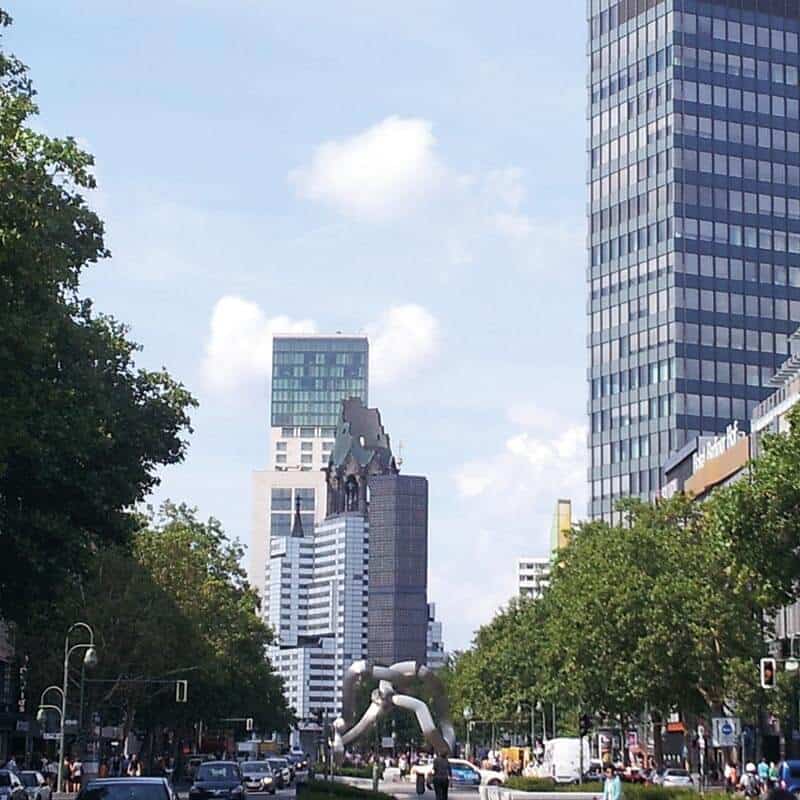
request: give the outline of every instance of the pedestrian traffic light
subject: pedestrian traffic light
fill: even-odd
[[[246,731],[249,732],[253,731],[254,723],[253,718],[246,718]]]
[[[177,680],[176,683],[176,695],[175,699],[177,703],[186,703],[188,698],[188,680]]]
[[[773,658],[762,658],[760,661],[760,672],[761,686],[763,689],[772,690],[776,688],[776,660]]]
[[[587,714],[585,714],[580,717],[580,724],[579,728],[581,737],[587,736],[592,730],[592,718]]]

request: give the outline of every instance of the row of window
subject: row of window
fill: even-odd
[[[800,133],[771,127],[746,124],[715,117],[707,117],[690,114],[681,114],[675,113],[673,121],[673,128],[676,134],[682,134],[703,139],[709,139],[754,147],[796,153],[800,152]]]
[[[596,480],[591,482],[592,499],[616,498],[634,495],[654,493],[660,489],[660,470],[652,469]],[[667,452],[666,447],[662,452]]]
[[[673,49],[674,65],[738,77],[768,81],[793,87],[798,87],[800,74],[796,65],[744,56],[738,54],[693,47],[676,45]]]
[[[590,201],[593,207],[603,202],[607,203],[614,200],[625,187],[630,187],[630,191],[636,192],[637,183],[645,181],[649,178],[654,179],[660,175],[663,180],[665,172],[672,168],[673,153],[679,152],[673,149],[669,149],[621,168],[601,178],[592,181],[590,185]]]
[[[664,256],[604,274],[591,280],[592,299],[609,296],[618,292],[624,292],[648,279],[668,273],[673,270],[673,261],[677,264],[676,272],[690,275],[701,276],[734,281],[759,282],[765,286],[783,286],[800,287],[800,267],[773,264],[720,256],[703,255],[688,252],[684,253],[670,253]]]
[[[674,377],[674,367],[670,360],[665,359],[647,365],[643,365],[590,380],[592,399],[599,399],[605,396],[610,396],[649,385],[653,385],[670,380],[670,377]]]
[[[591,367],[598,367],[638,352],[652,351],[660,345],[664,345],[671,341],[675,342],[676,322],[653,327],[634,333],[622,338],[617,338],[594,345],[590,348],[591,354]]]
[[[675,100],[697,103],[735,110],[779,117],[787,117],[792,120],[797,120],[800,106],[798,99],[777,94],[772,94],[690,80],[675,79],[671,83],[673,96]]]
[[[635,153],[653,143],[664,139],[672,133],[673,115],[666,115],[649,122],[627,133],[622,134],[610,140],[603,144],[591,149],[589,156],[590,165],[591,169],[596,169],[607,164],[613,164],[619,159],[631,153]]]
[[[367,357],[366,352],[323,352],[311,351],[289,352],[275,350],[273,354],[273,365],[365,365]]]
[[[593,114],[591,120],[591,136],[595,138],[607,131],[616,129],[630,121],[636,120],[639,116],[663,107],[673,98],[672,80],[646,90],[603,111]]]
[[[674,30],[693,35],[710,36],[715,39],[792,53],[798,53],[798,33],[777,27],[759,26],[719,17],[711,17],[688,12],[674,12]]]
[[[298,428],[292,427],[283,427],[280,435],[284,438],[295,438],[300,437],[304,438],[321,437],[335,437],[337,428],[326,426],[324,427],[302,427]]]
[[[591,55],[591,69],[595,71],[609,68],[628,58],[636,58],[638,54],[643,54],[654,43],[665,39],[673,29],[673,14],[660,15],[654,20],[646,22],[622,35],[607,44],[601,46],[596,36],[592,36],[593,51]],[[593,35],[595,28],[594,19],[591,24]]]
[[[672,62],[673,57],[672,46],[667,46],[636,61],[628,66],[593,84],[591,88],[591,102],[596,103],[609,98],[635,84],[650,77],[654,77],[657,73],[665,70]]]
[[[334,388],[340,383],[336,379],[347,378],[351,379],[358,378],[365,379],[366,368],[362,366],[328,366],[324,367],[312,366],[280,366],[273,369],[273,380],[287,379],[292,378],[299,379],[317,379],[312,387],[321,389]],[[295,383],[291,382],[284,385],[291,386]]]
[[[591,281],[591,298],[594,300],[601,297],[606,297],[620,291],[636,291],[636,287],[667,275],[673,271],[673,262],[676,257],[680,258],[683,254],[671,252],[649,260],[643,260],[639,263],[614,270],[595,277]]]

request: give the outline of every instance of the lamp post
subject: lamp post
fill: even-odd
[[[545,708],[542,701],[537,701],[535,707],[536,711],[541,711],[542,715],[542,721],[543,743],[547,741],[546,716]]]
[[[60,723],[60,747],[57,780],[57,792],[62,793],[63,767],[65,752],[65,723],[68,686],[68,676],[69,660],[73,652],[82,649],[86,650],[83,660],[83,666],[93,668],[98,662],[97,652],[94,643],[94,634],[92,628],[84,622],[77,622],[70,626],[65,637],[62,696],[62,703]],[[70,633],[79,628],[88,632],[89,638],[89,643],[80,643],[69,646]]]
[[[465,720],[466,728],[466,737],[465,748],[467,761],[470,757],[470,729],[473,712],[470,706],[466,706],[463,710],[463,716]]]
[[[42,693],[36,716],[36,722],[43,726],[46,722],[46,716],[45,712],[48,710],[53,710],[57,712],[60,719],[63,707],[45,703],[45,695],[51,691],[57,691],[63,696],[62,688],[52,685],[44,689]]]

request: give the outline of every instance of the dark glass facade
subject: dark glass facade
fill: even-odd
[[[426,662],[428,610],[427,601],[428,483],[424,477],[390,475],[372,476],[369,481],[369,534],[368,657],[377,663],[389,664],[405,660],[415,660],[421,664]]]
[[[298,337],[275,337],[273,341],[273,359],[271,397],[271,427],[335,427],[338,421],[343,398],[359,397],[366,406],[368,399],[368,341],[366,337],[328,336],[302,336]]]
[[[740,0],[720,1],[589,0],[588,150],[589,226],[588,250],[590,517],[610,519],[615,501],[625,495],[653,496],[662,484],[661,467],[666,457],[696,435],[721,433],[733,419],[746,431],[752,408],[770,393],[768,379],[788,354],[787,335],[800,323],[800,127],[798,73],[800,18],[797,0]]]

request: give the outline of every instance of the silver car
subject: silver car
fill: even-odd
[[[35,771],[22,771],[19,776],[29,800],[51,800],[52,790],[49,784],[41,772]]]
[[[693,782],[690,774],[686,769],[673,768],[669,768],[664,771],[661,781],[661,785],[665,787],[689,788],[693,786]]]

